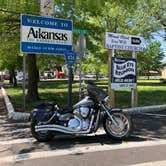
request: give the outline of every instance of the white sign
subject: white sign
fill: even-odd
[[[111,84],[111,88],[113,89],[130,88],[135,88],[136,86],[136,61],[135,59],[127,58],[114,58],[113,56],[112,61],[112,67]]]
[[[54,8],[55,8],[54,4],[54,0],[40,0],[40,12],[42,16],[53,16],[54,12]]]
[[[138,36],[122,34],[106,32],[105,37],[105,48],[110,49],[124,50],[139,51],[143,51],[144,45],[144,39],[142,37]]]

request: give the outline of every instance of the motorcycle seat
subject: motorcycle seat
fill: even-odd
[[[56,103],[52,101],[50,102],[37,102],[36,104],[36,108],[39,109],[53,109],[56,104]]]

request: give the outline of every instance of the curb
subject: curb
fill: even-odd
[[[166,104],[162,105],[158,105],[146,106],[140,107],[128,108],[122,109],[123,112],[126,113],[124,112],[131,114],[138,114],[150,112],[153,112],[166,111]]]
[[[11,102],[10,101],[8,96],[4,88],[2,87],[1,86],[2,93],[5,103],[8,113],[8,119],[15,122],[28,122],[30,117],[30,113],[15,112],[14,108]]]

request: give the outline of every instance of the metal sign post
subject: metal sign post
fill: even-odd
[[[69,75],[68,80],[68,106],[71,111],[72,107],[72,66],[70,65],[68,65],[68,77]]]
[[[69,109],[72,109],[72,73],[73,75],[72,67],[76,61],[76,58],[77,56],[75,52],[69,51],[71,52],[66,52],[65,57],[66,57],[66,61],[68,68],[68,77],[69,75],[68,80],[68,105]]]
[[[26,97],[25,93],[26,85],[26,56],[27,55],[23,54],[23,82],[22,86],[23,90],[22,102],[23,104],[22,105],[23,109],[22,107],[23,111],[27,110],[25,109],[26,107]]]
[[[78,49],[79,61],[80,66],[79,70],[80,68],[79,73],[79,100],[83,99],[82,98],[82,93],[83,89],[82,84],[82,58],[84,55],[84,54],[86,47],[86,40],[84,35],[82,34],[80,34],[77,41],[77,47]]]

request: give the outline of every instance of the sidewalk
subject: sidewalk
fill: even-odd
[[[0,114],[1,116],[6,115],[7,115],[7,111],[4,100],[3,98],[1,88],[0,91]]]

